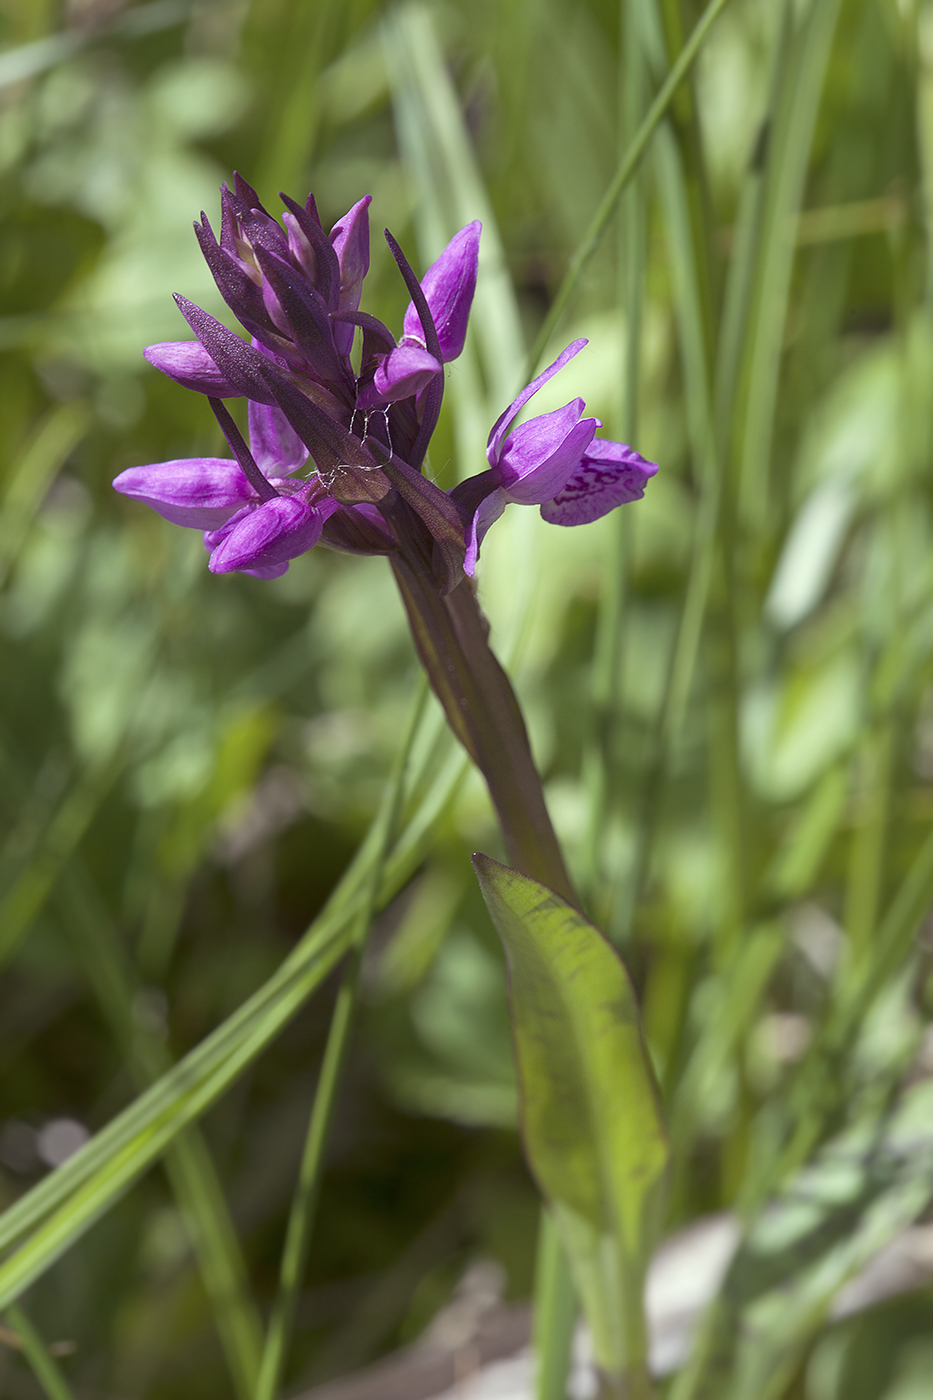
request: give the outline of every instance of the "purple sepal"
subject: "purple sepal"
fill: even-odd
[[[356,310],[359,304],[359,289],[369,269],[370,247],[368,211],[372,196],[367,195],[357,202],[331,229],[329,240],[337,257],[340,270],[341,309]]]
[[[266,214],[266,217],[271,219],[261,202],[255,189],[240,175],[238,171],[234,171],[234,181],[236,198],[240,201],[246,210],[253,210]]]
[[[339,311],[356,311],[359,307],[363,281],[369,269],[370,253],[370,242],[368,210],[372,197],[367,195],[359,201],[332,227],[329,237],[338,261],[340,272],[340,288],[338,307]],[[334,326],[334,335],[339,353],[345,355],[349,353],[353,337],[352,325],[339,324]]]
[[[257,465],[267,478],[286,475],[303,466],[309,457],[308,449],[288,422],[280,408],[261,405],[250,401],[248,405],[248,425],[250,446]]]
[[[585,401],[578,399],[562,408],[537,417],[513,430],[506,439],[494,472],[497,480],[509,499],[521,504],[541,504],[554,498],[568,481],[594,437],[599,421],[594,418],[581,419]]]
[[[209,222],[202,211],[202,225],[195,222],[194,229],[203,255],[217,287],[226,303],[241,322],[250,325],[263,319],[264,304],[262,291],[249,275],[237,255],[227,252],[215,239]]]
[[[487,444],[487,458],[491,466],[495,467],[498,462],[502,443],[519,412],[538,390],[572,359],[588,343],[586,339],[578,339],[570,344],[550,366],[525,387],[499,418],[490,433]]]
[[[284,562],[279,564],[268,566],[241,570],[242,574],[262,580],[271,580],[282,576],[289,570],[289,562]]]
[[[281,565],[312,548],[319,540],[326,512],[295,497],[279,496],[243,514],[223,536],[212,552],[208,568],[215,573],[262,569]]]
[[[256,249],[256,258],[263,275],[263,293],[270,316],[278,328],[289,333],[306,356],[314,371],[327,380],[339,380],[342,372],[333,341],[333,333],[327,307],[320,292],[306,281],[288,262],[263,249]]]
[[[340,285],[340,270],[337,256],[316,215],[285,195],[279,194],[288,212],[282,217],[288,231],[288,246],[293,255],[298,254],[297,261],[307,275],[309,266],[314,268],[314,274],[309,279],[321,294],[328,309],[337,309]]]
[[[502,514],[507,503],[507,497],[502,489],[496,488],[480,504],[474,514],[466,541],[467,545],[464,563],[464,572],[470,577],[474,576],[477,561],[481,544],[489,528]]]
[[[476,283],[481,222],[476,220],[459,231],[420,281],[436,327],[442,358],[445,363],[456,359],[462,352]],[[403,337],[424,343],[424,333],[417,310],[412,301],[404,315]]]
[[[198,340],[155,343],[145,348],[144,357],[149,363],[173,380],[185,387],[209,396],[223,399],[238,396],[240,391],[224,377],[211,357]]]
[[[271,362],[215,318],[180,295],[176,294],[175,301],[202,345],[227,381],[235,389],[235,394],[263,404],[275,405],[276,397],[269,385],[276,373]]]
[[[632,448],[624,444],[605,440],[594,440],[585,452],[580,464],[554,499],[541,504],[541,515],[547,522],[565,526],[586,524],[600,518],[618,506],[642,498],[647,481],[658,471],[657,465],[648,461]]]
[[[424,389],[435,375],[442,371],[442,365],[420,345],[402,344],[385,357],[379,357],[372,382],[361,390],[357,406],[365,411],[381,404],[409,398]]]
[[[250,486],[236,462],[217,458],[175,459],[176,460],[130,468],[119,474],[112,484],[118,492],[148,505],[167,520],[186,527],[213,531],[220,527],[253,496]]]

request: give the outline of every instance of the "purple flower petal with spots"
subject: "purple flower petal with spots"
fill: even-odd
[[[541,515],[547,522],[565,526],[573,526],[592,522],[622,504],[639,499],[643,496],[646,483],[658,470],[657,465],[648,461],[630,446],[612,441],[595,440],[587,449],[579,466],[555,497],[541,505]]]
[[[121,473],[113,483],[115,489],[125,495],[148,505],[172,523],[202,530],[216,530],[254,496],[250,486],[237,462],[218,458],[175,459],[174,460],[130,468]]]
[[[579,464],[583,453],[593,439],[599,421],[593,418],[581,419],[585,401],[578,399],[562,408],[535,418],[513,430],[506,439],[494,472],[508,499],[524,504],[540,504],[553,498],[563,487]]]
[[[444,363],[454,360],[462,353],[476,283],[481,223],[477,220],[463,228],[453,237],[439,257],[420,281],[436,328]],[[403,338],[424,344],[424,332],[415,304],[410,303],[404,317]]]

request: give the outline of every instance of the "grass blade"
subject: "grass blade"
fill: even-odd
[[[652,136],[667,112],[680,86],[697,57],[710,30],[729,0],[711,0],[658,93],[622,161],[580,244],[572,256],[570,264],[528,357],[526,378],[531,378],[543,355],[582,273],[599,244],[616,209],[619,199],[636,170]]]

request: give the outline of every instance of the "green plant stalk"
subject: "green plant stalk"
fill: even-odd
[[[699,255],[689,199],[682,154],[670,130],[659,132],[656,155],[659,193],[666,214],[681,353],[686,387],[688,430],[697,472],[699,497],[692,543],[690,567],[662,699],[647,745],[648,758],[642,775],[628,890],[613,912],[609,935],[621,944],[629,937],[634,915],[648,871],[654,828],[659,813],[665,772],[681,735],[697,664],[701,639],[714,578],[722,488],[720,464],[713,427],[710,378],[711,301],[708,261]],[[643,58],[659,76],[668,61],[657,0],[637,0],[634,25]]]
[[[533,1347],[536,1360],[535,1392],[536,1400],[566,1400],[575,1326],[578,1313],[578,1302],[568,1260],[556,1226],[546,1208],[542,1208],[534,1284]]]
[[[814,0],[795,37],[785,71],[788,79],[776,110],[771,138],[774,148],[767,177],[766,206],[762,220],[751,331],[743,365],[735,440],[739,454],[739,497],[741,518],[760,535],[769,536],[770,468],[783,343],[795,249],[791,233],[792,219],[801,207],[818,109],[841,0]]]
[[[895,748],[895,725],[888,719],[867,736],[863,745],[860,765],[865,788],[860,804],[859,818],[851,840],[849,866],[846,894],[844,926],[850,938],[852,963],[855,967],[869,957],[877,923],[883,892],[888,831],[890,818]]]
[[[424,710],[428,687],[423,684],[417,697],[408,730],[389,779],[377,819],[378,847],[369,877],[364,904],[359,913],[355,941],[349,953],[330,1026],[301,1161],[298,1184],[291,1206],[281,1264],[279,1286],[268,1325],[255,1394],[257,1400],[273,1400],[279,1394],[316,1213],[326,1146],[357,1005],[365,943],[374,915],[386,857],[398,823],[405,772]]]
[[[528,357],[526,379],[530,379],[539,363],[587,264],[599,245],[627,185],[637,169],[652,136],[665,115],[677,91],[696,59],[710,30],[729,0],[711,0],[658,93],[620,165],[581,242],[571,258],[571,262]]]
[[[624,630],[631,549],[631,517],[621,510],[613,521],[614,529],[598,611],[592,677],[593,735],[587,755],[585,772],[588,793],[587,880],[594,901],[603,882],[601,864],[602,842],[618,774],[618,759],[621,748],[622,674],[625,640]],[[620,435],[625,442],[636,442],[638,433],[639,368],[644,296],[643,289],[646,258],[646,206],[644,178],[637,176],[625,194],[620,232],[618,291],[626,328]],[[622,0],[621,18],[624,52],[620,73],[620,135],[626,143],[641,118],[645,97],[645,72],[640,50],[634,6]],[[610,886],[603,925],[612,933],[619,890]]]
[[[417,650],[452,730],[485,778],[511,861],[521,872],[539,880],[578,908],[579,903],[549,816],[522,715],[509,680],[487,642],[488,626],[478,606],[471,582],[465,579],[448,596],[441,598],[427,573],[396,556],[392,563]]]
[[[575,909],[581,908],[551,822],[520,709],[507,676],[487,643],[488,628],[469,580],[464,580],[445,597],[439,595],[427,569],[397,555],[392,565],[419,654],[451,728],[485,778],[513,867],[561,896]],[[643,1291],[644,1260],[635,1260],[629,1275],[619,1288],[620,1334],[624,1341],[624,1370],[602,1377],[606,1397],[646,1400],[652,1394],[647,1364],[647,1335]],[[560,1327],[567,1327],[566,1310],[554,1319]]]
[[[20,1306],[14,1303],[7,1310],[7,1319],[19,1338],[23,1353],[48,1400],[75,1400],[74,1394],[62,1371],[47,1348],[38,1332]]]

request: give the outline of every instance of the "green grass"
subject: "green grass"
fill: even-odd
[[[200,544],[111,493],[109,482],[126,465],[219,450],[206,406],[144,367],[142,346],[183,333],[172,290],[220,311],[189,227],[237,167],[267,199],[312,188],[331,221],[366,191],[374,194],[371,309],[397,327],[407,298],[378,232],[387,225],[422,269],[467,219],[484,219],[480,284],[466,353],[454,367],[429,466],[443,486],[482,468],[486,434],[532,362],[581,334],[591,345],[548,391],[547,408],[580,394],[605,425],[662,466],[641,504],[582,531],[558,531],[513,506],[484,547],[479,592],[524,704],[555,820],[590,912],[627,951],[678,1151],[670,1227],[733,1206],[747,1218],[844,1133],[887,1132],[933,1012],[926,925],[931,904],[933,571],[930,260],[933,80],[927,7],[918,0],[736,0],[709,9],[691,0],[529,0],[507,5],[132,5],[101,26],[68,30],[64,8],[7,0],[0,19],[0,621],[0,957],[0,1240],[0,1298],[21,1307],[23,1351],[0,1347],[0,1388],[14,1400],[108,1392],[153,1398],[252,1393],[336,989],[332,973],[371,905],[381,849],[377,812],[403,733],[417,671],[402,614],[382,563],[314,553],[274,584],[208,576]],[[429,706],[413,742],[369,947],[284,1379],[288,1394],[414,1338],[476,1256],[500,1261],[511,1297],[532,1289],[536,1208],[511,1120],[514,1097],[499,951],[467,871],[471,850],[502,854],[487,802]],[[891,1400],[931,1377],[926,1295],[880,1310],[860,1329],[826,1323],[824,1302],[767,1333],[768,1381],[739,1356],[720,1393],[825,1400]],[[45,1124],[75,1118],[96,1136],[57,1174],[38,1153]],[[930,1198],[920,1169],[876,1207],[891,1229]]]

